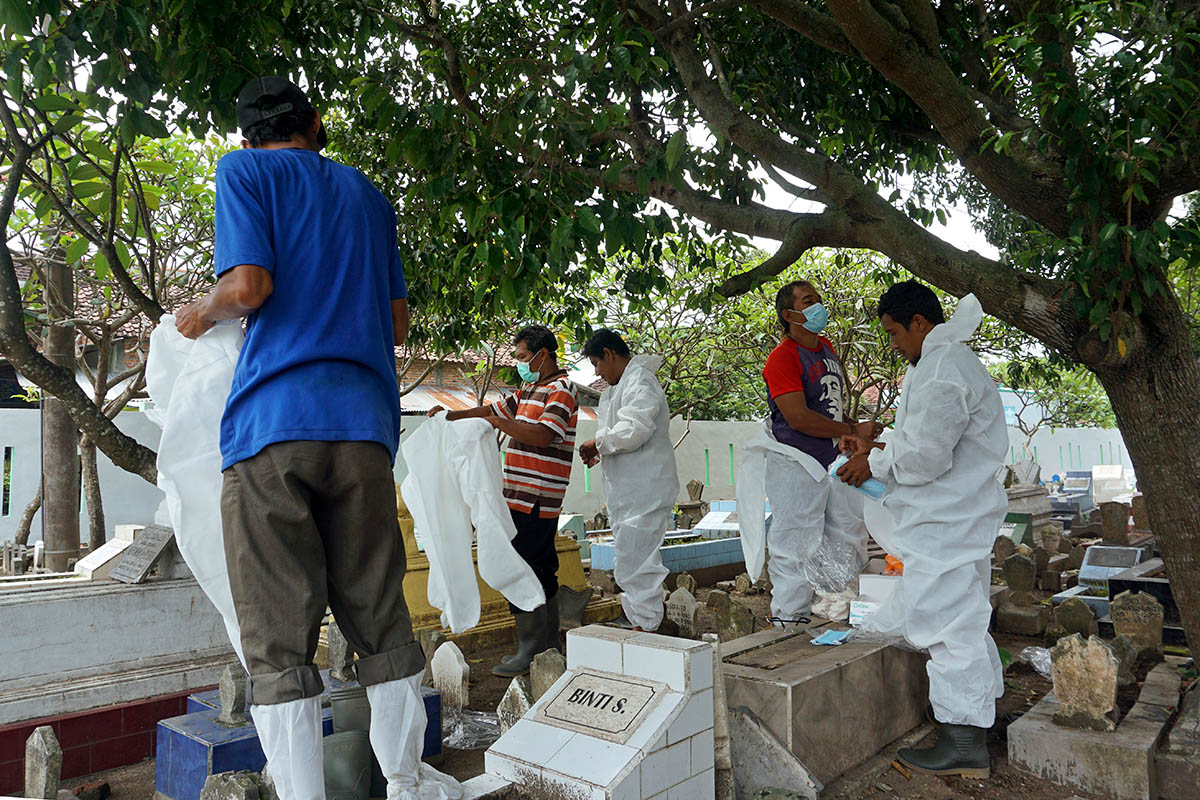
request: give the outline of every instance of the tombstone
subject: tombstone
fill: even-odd
[[[682,588],[687,590],[691,595],[695,596],[697,587],[695,578],[687,572],[681,572],[676,577],[676,589]]]
[[[1016,552],[1018,554],[1024,556],[1028,558],[1032,558],[1033,553],[1033,549],[1027,544],[1022,543],[1018,545]]]
[[[1117,502],[1108,502],[1100,504],[1102,520],[1102,532],[1104,544],[1125,546],[1130,544],[1129,531],[1129,524],[1130,508],[1126,504]]]
[[[256,772],[243,771],[241,772],[225,772],[213,774],[208,777],[199,796],[199,800],[262,800],[262,777]]]
[[[1158,600],[1148,593],[1135,593],[1124,591],[1117,595],[1110,603],[1110,612],[1115,634],[1128,636],[1141,653],[1156,654],[1161,658],[1163,643],[1163,626],[1164,610]]]
[[[1063,537],[1061,531],[1057,526],[1052,525],[1042,526],[1038,533],[1038,540],[1042,547],[1052,556],[1061,552],[1060,548]]]
[[[331,620],[327,627],[327,647],[329,659],[331,666],[330,675],[335,679],[346,682],[356,681],[356,675],[354,671],[354,652],[335,620]]]
[[[1034,562],[1036,575],[1041,576],[1047,569],[1049,564],[1050,556],[1049,552],[1043,547],[1039,545],[1033,549],[1033,552],[1031,557]]]
[[[686,488],[690,501],[694,503],[700,502],[705,487],[703,483],[695,479],[692,479],[687,483]]]
[[[219,681],[220,703],[220,713],[215,721],[220,724],[231,727],[244,725],[248,722],[245,716],[246,704],[246,675],[240,666],[227,665],[221,675]]]
[[[714,589],[709,592],[706,601],[707,608],[718,614],[730,604],[731,600],[728,592],[718,589]]]
[[[1068,544],[1069,548],[1066,553],[1068,557],[1067,562],[1067,571],[1078,571],[1082,566],[1086,552],[1084,548],[1075,545],[1065,538],[1064,541]]]
[[[1067,638],[1070,634],[1062,625],[1055,623],[1047,628],[1044,635],[1044,643],[1046,648],[1052,648],[1061,640]]]
[[[566,671],[566,659],[558,649],[550,649],[536,655],[531,662],[529,677],[532,696],[535,702],[543,696]]]
[[[721,642],[731,641],[749,635],[754,632],[754,620],[753,615],[749,608],[739,603],[731,601],[729,605],[718,613],[717,623],[719,637]]]
[[[1134,669],[1138,661],[1139,651],[1137,647],[1128,636],[1120,635],[1108,642],[1119,662],[1118,679],[1118,687],[1125,687],[1130,686],[1136,683],[1136,677]]]
[[[1028,605],[1033,601],[1029,593],[1033,591],[1038,573],[1035,561],[1031,558],[1017,553],[1006,559],[1004,563],[1004,575],[1006,584],[1012,593],[1011,598],[1016,605]]]
[[[439,646],[446,641],[445,635],[440,628],[422,629],[416,633],[425,657],[425,670],[422,685],[433,687],[432,659]]]
[[[1066,635],[1077,634],[1084,636],[1089,636],[1097,633],[1097,625],[1094,614],[1089,604],[1078,598],[1073,597],[1065,600],[1055,608],[1055,622],[1066,630]]]
[[[149,525],[144,527],[133,543],[124,549],[117,563],[110,573],[110,578],[126,583],[141,583],[146,579],[158,561],[174,543],[174,533],[171,528],[158,525]]]
[[[1133,494],[1132,503],[1132,513],[1134,529],[1141,531],[1151,531],[1145,495],[1140,493]]]
[[[1053,717],[1055,723],[1063,726],[1109,732],[1116,729],[1116,708],[1119,662],[1111,647],[1097,636],[1092,636],[1085,640],[1076,633],[1058,642],[1051,652],[1051,658],[1054,693],[1060,707]]]
[[[45,725],[35,729],[26,742],[25,753],[25,774],[24,797],[42,800],[57,800],[62,764],[62,751],[51,726]]]
[[[534,703],[529,676],[519,676],[513,679],[497,707],[496,711],[502,735],[511,728],[528,713]]]
[[[469,693],[468,689],[470,669],[463,654],[456,644],[447,640],[439,646],[433,656],[431,663],[433,686],[441,694],[443,710],[451,713],[460,711],[468,705]]]
[[[993,549],[993,554],[995,562],[1002,565],[1006,559],[1016,553],[1017,546],[1009,536],[1002,535],[996,538]]]
[[[685,588],[678,588],[670,596],[666,605],[666,618],[679,627],[679,636],[683,638],[695,638],[696,630],[696,617],[698,609],[698,603],[690,591]]]
[[[1040,636],[1046,631],[1046,617],[1044,607],[1035,603],[1031,594],[1037,578],[1037,567],[1032,559],[1018,552],[1004,561],[1004,577],[1010,591],[1008,597],[1000,606],[996,613],[996,627],[1007,633],[1030,636]]]
[[[750,592],[753,586],[753,582],[747,573],[743,573],[738,575],[735,582],[736,591],[741,594],[745,594]]]
[[[593,519],[594,529],[597,530],[604,530],[609,528],[609,517],[603,510],[598,512]]]

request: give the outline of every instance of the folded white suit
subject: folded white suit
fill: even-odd
[[[401,490],[430,563],[428,601],[442,612],[441,623],[456,634],[478,625],[480,614],[480,597],[471,550],[473,539],[477,539],[479,576],[514,605],[529,612],[546,602],[544,592],[533,571],[511,545],[516,531],[503,495],[501,463],[493,427],[481,418],[448,422],[444,411],[420,425],[404,442],[401,449],[409,471]]]
[[[221,615],[234,650],[245,666],[238,622],[233,604],[226,563],[220,510],[221,480],[220,424],[244,337],[240,321],[219,323],[193,341],[178,333],[173,315],[164,315],[151,335],[146,372],[147,390],[155,406],[147,415],[163,429],[158,451],[158,486],[165,492],[167,509],[180,553],[210,601]]]

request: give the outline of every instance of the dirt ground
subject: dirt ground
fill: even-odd
[[[935,777],[912,773],[906,776],[891,765],[897,748],[918,743],[932,744],[932,727],[911,734],[908,742],[898,742],[827,787],[823,796],[832,800],[875,800],[892,797],[919,800],[1079,800],[1079,793],[1019,772],[1007,762],[1006,728],[1051,689],[1051,683],[1036,673],[1031,666],[1017,660],[1005,673],[1006,693],[998,702],[996,723],[989,735],[989,748],[992,758],[992,777],[987,781]],[[84,778],[65,781],[63,788],[71,789],[100,779],[111,784],[113,800],[151,800],[154,795],[154,758],[139,763]],[[470,709],[494,712],[510,681],[490,675],[490,670],[507,651],[501,648],[468,655],[471,668]],[[447,749],[439,768],[463,781],[483,772],[483,750],[465,751]],[[770,598],[765,592],[733,597],[751,608],[758,621],[756,628],[766,627]],[[1043,641],[1027,637],[995,635],[997,645],[1015,657],[1027,646],[1043,646]],[[701,610],[698,622],[701,631],[715,631],[715,617],[703,604],[712,587],[697,589]],[[1122,700],[1132,703],[1133,694]]]

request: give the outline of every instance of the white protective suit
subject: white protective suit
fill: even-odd
[[[799,449],[774,440],[769,424],[743,447],[736,480],[736,491],[743,550],[749,575],[756,580],[761,576],[766,550],[771,551],[768,567],[772,585],[772,615],[787,621],[808,615],[813,609],[814,592],[826,597],[851,589],[866,559],[867,531],[862,518],[862,494],[841,482],[832,480],[816,459]],[[768,538],[765,529],[763,508],[769,499],[772,519]],[[835,604],[848,610],[848,601]]]
[[[529,612],[546,603],[545,592],[528,564],[510,544],[517,533],[503,495],[501,460],[492,425],[481,419],[466,419],[449,423],[445,411],[425,421],[403,442],[402,451],[409,470],[400,491],[414,519],[415,527],[430,563],[428,601],[442,612],[442,624],[456,634],[477,626],[480,616],[480,597],[471,550],[473,538],[477,539],[479,576],[514,605]]]
[[[988,728],[994,723],[995,699],[1003,694],[1002,668],[996,648],[988,632],[990,617],[991,551],[1007,508],[1007,496],[995,477],[1009,446],[1003,406],[994,382],[974,352],[964,344],[982,322],[982,307],[973,295],[965,296],[950,321],[936,326],[925,338],[919,363],[908,370],[902,388],[894,430],[885,449],[871,451],[869,462],[873,476],[889,484],[882,504],[896,522],[891,545],[904,563],[903,576],[889,603],[868,619],[864,627],[872,633],[904,637],[912,646],[929,651],[930,699],[938,722]]]
[[[662,584],[669,572],[662,562],[660,551],[679,492],[674,450],[670,437],[668,401],[654,373],[663,361],[660,356],[638,355],[630,360],[618,383],[601,394],[595,442],[601,457],[607,507],[614,534],[615,580],[622,590],[621,601],[627,620],[647,631],[658,630],[663,616]]]

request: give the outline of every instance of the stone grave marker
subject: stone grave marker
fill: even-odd
[[[1132,513],[1134,529],[1141,531],[1151,531],[1145,495],[1141,493],[1133,494],[1132,503]]]
[[[731,641],[749,635],[754,632],[754,619],[751,610],[740,603],[732,602],[718,613],[717,618],[718,634],[722,642]]]
[[[417,636],[425,657],[425,667],[422,685],[433,687],[432,659],[439,646],[446,641],[445,635],[440,628],[431,628],[418,631]]]
[[[133,542],[124,549],[119,561],[110,574],[110,578],[126,583],[135,584],[144,581],[157,561],[173,541],[174,535],[172,528],[158,525],[147,525]]]
[[[513,679],[497,707],[497,714],[502,734],[506,732],[528,713],[534,703],[529,676],[519,676]]]
[[[1046,630],[1046,619],[1044,609],[1040,604],[1036,604],[1031,594],[1037,578],[1037,569],[1033,559],[1018,552],[1004,561],[1004,574],[1006,583],[1010,591],[1008,597],[997,610],[996,625],[1002,631],[1018,635],[1041,636]]]
[[[753,582],[747,573],[743,573],[738,575],[735,582],[735,591],[741,594],[746,594],[750,592],[753,586]]]
[[[1123,503],[1115,502],[1104,502],[1100,506],[1102,521],[1102,534],[1104,543],[1111,545],[1130,545],[1129,532],[1129,524],[1130,508]]]
[[[1119,661],[1110,646],[1096,635],[1085,640],[1077,633],[1058,642],[1051,652],[1052,672],[1055,697],[1061,706],[1052,719],[1062,726],[1112,732],[1116,727],[1116,704],[1118,683]]]
[[[335,620],[331,620],[327,627],[327,648],[331,667],[330,676],[340,681],[349,682],[356,680],[354,669],[354,652]]]
[[[531,663],[529,676],[532,695],[535,702],[543,696],[566,671],[566,661],[561,652],[556,649],[549,649],[535,656]]]
[[[220,712],[217,718],[216,722],[222,725],[233,727],[248,724],[245,716],[246,704],[246,675],[241,666],[227,665],[220,676],[219,682]]]
[[[1054,525],[1047,525],[1040,528],[1038,536],[1039,542],[1044,549],[1051,555],[1057,554],[1061,552],[1060,548],[1062,539],[1061,529]]]
[[[1017,605],[1027,605],[1033,601],[1029,593],[1033,591],[1036,581],[1037,571],[1036,563],[1029,557],[1017,553],[1006,559],[1004,563],[1004,575],[1006,584],[1012,593],[1011,598]],[[1019,598],[1023,602],[1017,602]]]
[[[1163,608],[1156,598],[1147,593],[1135,593],[1126,591],[1117,595],[1110,603],[1110,613],[1116,635],[1126,635],[1141,652],[1152,652],[1161,655],[1163,644]]]
[[[696,631],[696,617],[698,609],[698,602],[687,588],[678,588],[670,596],[666,605],[666,618],[677,625],[679,629],[679,635],[683,638],[694,638]]]
[[[242,771],[238,772],[225,772],[213,774],[208,777],[200,793],[199,800],[263,800],[264,789],[262,776],[258,772]]]
[[[720,589],[714,589],[709,592],[706,601],[707,608],[718,613],[729,605],[731,601],[729,594],[725,591]]]
[[[680,572],[676,578],[676,589],[686,589],[691,595],[695,596],[697,587],[695,578],[687,572]]]
[[[42,800],[57,800],[62,766],[62,751],[51,726],[46,725],[36,728],[27,740],[25,750],[25,772],[24,797]]]
[[[1055,622],[1066,630],[1066,635],[1077,634],[1084,636],[1090,636],[1097,632],[1097,625],[1094,614],[1090,606],[1083,600],[1073,597],[1065,600],[1055,608]]]
[[[1049,552],[1043,547],[1039,545],[1033,549],[1032,556],[1035,566],[1035,571],[1037,576],[1041,576],[1047,569],[1049,564],[1050,556]]]
[[[438,647],[431,661],[434,688],[441,693],[444,712],[458,712],[467,706],[469,701],[469,666],[462,652],[454,642],[446,641]]]
[[[1138,660],[1139,651],[1137,647],[1128,636],[1120,635],[1108,642],[1119,662],[1118,679],[1118,686],[1124,687],[1136,684],[1136,677],[1133,670]]]
[[[1077,546],[1072,543],[1067,539],[1063,540],[1069,547],[1066,553],[1068,557],[1066,564],[1067,566],[1067,571],[1078,571],[1082,566],[1086,551],[1083,547]]]
[[[686,485],[686,489],[688,493],[689,499],[693,503],[701,501],[702,495],[705,487],[703,483],[695,479],[691,479]]]
[[[1016,552],[1017,546],[1009,536],[1005,535],[997,537],[994,544],[993,553],[995,562],[999,564],[1003,564],[1005,560]]]

